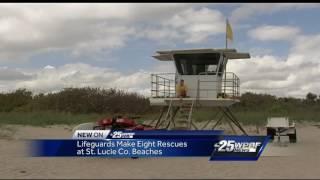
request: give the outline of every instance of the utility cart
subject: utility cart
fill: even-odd
[[[269,117],[267,120],[267,126],[266,124],[267,133],[271,138],[269,139],[274,140],[275,135],[277,138],[278,136],[278,140],[280,143],[280,136],[288,136],[289,138],[289,142],[292,143],[296,143],[297,139],[297,133],[295,125],[295,123],[291,121],[292,122],[290,122],[288,117]]]

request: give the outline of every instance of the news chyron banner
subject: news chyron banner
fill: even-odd
[[[263,151],[269,140],[269,136],[234,136],[224,135],[223,131],[215,130],[158,130],[136,131],[117,130],[113,131],[107,130],[79,130],[74,132],[72,139],[51,139],[35,140],[31,141],[31,155],[38,157],[76,156],[81,157],[99,157],[122,158],[157,157],[183,157],[208,156],[211,161],[231,160],[232,161],[250,160],[254,161],[258,159]]]

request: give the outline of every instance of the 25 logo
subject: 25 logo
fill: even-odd
[[[215,147],[217,151],[220,152],[233,152],[234,150],[235,145],[235,141],[231,140],[227,141],[228,140],[222,140],[220,141],[214,145],[214,149]]]
[[[135,133],[125,132],[117,131],[115,131],[110,134],[112,138],[133,138],[133,137]]]

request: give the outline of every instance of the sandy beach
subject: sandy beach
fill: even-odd
[[[262,155],[258,161],[246,162],[241,161],[229,162],[224,162],[208,161],[209,157],[197,158],[193,157],[189,158],[151,158],[129,159],[86,158],[65,157],[51,158],[42,158],[28,157],[26,150],[27,145],[25,139],[31,139],[54,138],[70,138],[72,127],[68,126],[35,127],[27,126],[7,126],[1,128],[0,149],[0,178],[78,178],[76,179],[85,178],[114,178],[144,178],[148,179],[157,178],[181,178],[185,179],[192,178],[277,178],[320,178],[320,128],[312,125],[297,125],[298,143],[294,144],[288,144],[283,136],[283,144],[276,143],[268,144]],[[260,131],[260,135],[266,132]]]

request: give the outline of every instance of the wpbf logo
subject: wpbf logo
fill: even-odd
[[[219,142],[214,145],[215,151],[218,152],[252,152],[256,153],[259,147],[262,145],[261,142],[237,142],[233,140],[220,140]]]

